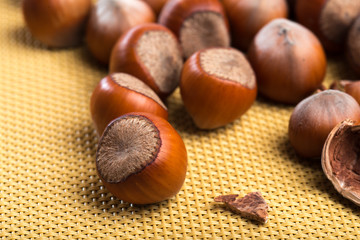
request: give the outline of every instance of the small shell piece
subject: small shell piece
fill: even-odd
[[[360,143],[360,125],[353,120],[347,119],[335,126],[328,136],[323,149],[321,161],[323,170],[328,179],[329,179],[340,194],[360,206]]]
[[[216,202],[222,202],[234,212],[239,214],[242,216],[252,220],[258,221],[262,223],[266,223],[268,219],[268,206],[262,196],[260,192],[252,192],[239,199],[237,194],[225,195],[218,196],[213,200]]]

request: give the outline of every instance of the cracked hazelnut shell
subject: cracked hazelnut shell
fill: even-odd
[[[360,153],[360,125],[355,121],[350,119],[346,119],[334,127],[327,138],[323,149],[321,161],[323,170],[328,179],[331,181],[337,191],[344,197],[350,200],[360,206],[360,161],[359,157]]]

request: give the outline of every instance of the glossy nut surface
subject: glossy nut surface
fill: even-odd
[[[235,47],[245,51],[247,50],[257,32],[265,25],[272,20],[278,18],[286,18],[288,15],[288,9],[287,4],[285,0],[224,0],[223,2],[229,21],[231,32],[232,41],[231,44]]]
[[[284,19],[275,19],[266,25],[258,32],[253,41],[248,52],[248,58],[255,72],[258,84],[259,93],[268,98],[277,102],[291,104],[295,104],[311,94],[320,86],[323,81],[325,76],[327,63],[324,51],[319,41],[314,34],[302,26],[294,22]]]
[[[24,0],[22,4],[23,15],[27,26],[34,37],[49,47],[70,47],[78,45],[82,42],[86,24],[91,8],[91,0],[79,0],[75,1],[71,0]]]
[[[296,0],[295,13],[296,11],[296,18],[298,22],[311,30],[317,35],[327,51],[339,53],[343,50],[347,35],[350,27],[355,19],[360,13],[360,1],[346,0],[314,0],[310,1],[306,0]]]
[[[288,129],[289,139],[291,144],[300,156],[308,158],[320,158],[323,147],[326,139],[331,130],[340,122],[348,118],[360,121],[360,108],[358,103],[349,95],[337,90],[326,90],[310,96],[299,103],[295,108],[290,118]]]
[[[194,54],[186,61],[182,74],[180,85],[180,93],[186,109],[192,118],[197,127],[204,129],[214,129],[226,125],[242,115],[249,109],[255,100],[257,93],[257,87],[254,73],[250,65],[243,54],[238,50],[230,48],[210,48],[199,51]]]
[[[136,26],[125,33],[118,41],[114,47],[111,56],[109,69],[110,73],[123,72],[130,74],[137,77],[149,86],[163,99],[170,95],[175,90],[179,83],[181,71],[183,66],[183,61],[180,46],[177,39],[171,31],[165,27],[158,24],[149,23]]]
[[[225,11],[220,1],[216,0],[170,0],[163,8],[159,17],[159,23],[170,29],[178,38],[182,48],[184,57],[187,58],[197,51],[209,47],[229,47],[230,45],[229,27]]]
[[[109,124],[100,140],[96,158],[96,165],[98,174],[106,188],[118,198],[127,202],[138,204],[147,204],[154,203],[165,200],[173,196],[179,192],[185,180],[187,165],[187,154],[185,146],[180,136],[172,126],[164,119],[148,113],[131,113],[120,117]]]
[[[109,123],[116,118],[124,114],[137,111],[144,112],[149,112],[162,118],[167,119],[168,115],[167,109],[163,102],[159,98],[150,88],[141,81],[130,75],[122,73],[118,73],[114,74],[110,74],[101,80],[94,90],[90,102],[90,109],[93,122],[99,135],[101,136],[104,130]]]
[[[107,64],[109,63],[112,49],[119,37],[121,37],[126,31],[135,26],[143,23],[154,22],[155,20],[155,14],[148,4],[140,0],[99,0],[91,13],[86,32],[86,40],[88,48],[92,54],[100,63]]]

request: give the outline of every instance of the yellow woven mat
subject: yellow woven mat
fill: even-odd
[[[255,239],[312,238],[335,239],[357,238],[360,233],[360,208],[340,196],[323,174],[320,163],[297,158],[288,141],[287,132],[288,121],[293,107],[276,104],[260,100],[240,119],[225,127],[214,131],[198,131],[191,121],[182,104],[178,91],[169,99],[170,121],[180,133],[187,147],[189,160],[186,182],[178,195],[170,200],[147,206],[136,206],[117,200],[103,187],[96,174],[94,162],[97,140],[89,113],[89,99],[95,85],[106,73],[106,69],[99,67],[92,59],[84,47],[64,50],[48,50],[32,38],[24,26],[20,6],[20,0],[0,0],[0,204],[0,236],[4,239],[54,238],[59,239],[119,238],[124,239],[188,239],[251,238]],[[238,193],[242,195],[256,190],[260,190],[270,206],[268,223],[263,225],[245,219],[212,202],[214,197],[221,194]],[[341,60],[331,60],[326,82],[339,78],[346,78],[350,75]]]

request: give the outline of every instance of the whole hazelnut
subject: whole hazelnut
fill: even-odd
[[[233,46],[242,50],[247,50],[257,32],[265,25],[272,20],[278,18],[286,18],[288,14],[287,2],[284,0],[225,0],[223,2],[229,21],[231,32],[232,44]]]
[[[134,27],[125,33],[117,42],[113,49],[110,61],[109,73],[124,72],[133,75],[141,80],[149,86],[163,99],[170,95],[175,90],[179,83],[181,71],[183,66],[183,59],[179,43],[173,33],[165,27],[158,24],[149,23],[139,25]]]
[[[332,129],[340,122],[348,118],[358,121],[360,120],[360,108],[358,103],[349,95],[337,90],[325,90],[310,96],[302,101],[296,106],[291,115],[288,128],[289,139],[291,144],[299,155],[308,158],[320,158],[325,141]]]
[[[324,46],[325,49],[332,52],[341,52],[345,43],[348,31],[355,18],[360,14],[360,1],[356,0],[311,0],[313,1],[305,0],[297,0],[295,10],[297,21],[312,31],[317,35]]]
[[[22,7],[23,13],[26,24],[33,36],[41,42],[50,47],[70,47],[78,45],[82,42],[86,24],[90,11],[92,5],[91,0],[76,0],[78,1],[70,0],[23,0]]]
[[[256,79],[253,71],[245,56],[240,51],[230,48],[206,48],[195,53],[185,62],[181,78],[180,87],[180,93],[186,109],[192,118],[197,127],[204,129],[212,129],[224,126],[242,115],[249,109],[256,99],[257,91]]]
[[[321,44],[314,34],[302,26],[289,20],[283,19],[275,19],[263,27],[256,35],[248,51],[248,58],[255,72],[257,80],[259,91],[262,95],[272,100],[283,103],[291,104],[295,104],[311,94],[322,84],[326,71],[326,57]]]
[[[155,15],[150,6],[141,0],[99,0],[91,13],[86,32],[86,40],[88,48],[94,57],[100,62],[107,65],[109,62],[112,49],[118,39],[124,33],[131,28],[139,24],[151,22],[155,22]]]
[[[99,142],[96,157],[96,166],[98,174],[105,187],[118,198],[127,202],[138,204],[146,204],[155,203],[170,198],[179,192],[185,180],[187,165],[187,152],[183,141],[180,136],[172,126],[164,119],[149,113],[129,113],[118,118],[111,122],[107,127]]]
[[[183,51],[184,58],[187,58],[197,51],[209,47],[230,47],[230,39],[228,23],[223,7],[219,0],[169,0],[163,8],[159,17],[159,23],[170,29],[178,38]]]
[[[116,74],[111,74],[102,79],[95,88],[91,97],[90,105],[91,115],[98,134],[101,136],[104,130],[109,123],[116,118],[124,114],[131,112],[148,112],[163,118],[167,120],[168,116],[167,108],[159,98],[148,86],[138,79],[130,75],[123,73],[114,73]]]

